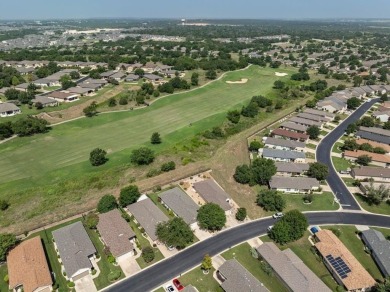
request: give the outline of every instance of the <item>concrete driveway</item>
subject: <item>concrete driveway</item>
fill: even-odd
[[[90,274],[76,281],[75,282],[75,288],[77,292],[96,292],[97,290],[94,283],[91,275]]]
[[[126,277],[129,276],[130,276],[141,270],[141,269],[136,261],[136,257],[129,254],[125,254],[127,255],[120,256],[117,260],[119,266],[120,266],[124,273]]]

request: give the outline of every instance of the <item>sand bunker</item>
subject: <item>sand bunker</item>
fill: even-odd
[[[275,75],[279,77],[283,77],[289,75],[286,73],[275,72]]]
[[[247,83],[248,79],[242,79],[239,81],[226,81],[226,83],[231,84],[243,84]]]

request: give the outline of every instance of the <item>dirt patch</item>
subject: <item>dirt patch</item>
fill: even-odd
[[[244,84],[248,82],[248,79],[244,78],[244,79],[239,80],[241,81],[226,81],[227,84]]]
[[[279,77],[283,77],[289,75],[286,73],[275,72],[275,75]]]

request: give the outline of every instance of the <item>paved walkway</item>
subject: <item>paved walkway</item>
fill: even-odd
[[[223,255],[217,255],[213,257],[212,256],[212,261],[213,267],[216,269],[214,270],[218,270],[221,265],[226,261],[222,256]]]

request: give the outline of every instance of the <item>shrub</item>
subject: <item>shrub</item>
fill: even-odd
[[[116,260],[114,256],[113,255],[109,255],[107,258],[108,262],[112,264],[116,262]]]
[[[99,213],[105,213],[118,207],[115,197],[111,195],[104,195],[100,200],[98,204],[97,209]]]
[[[153,177],[158,175],[162,173],[161,172],[159,169],[150,169],[146,175],[148,177]]]
[[[68,281],[67,285],[70,289],[71,288],[75,287],[75,283],[70,281]]]
[[[142,257],[146,263],[148,263],[154,260],[155,256],[155,254],[153,248],[149,247],[146,247],[142,249]]]
[[[162,164],[161,169],[161,171],[166,172],[168,172],[175,169],[176,166],[174,161],[172,161]]]
[[[136,202],[139,198],[141,195],[137,186],[135,185],[131,185],[120,190],[119,203],[121,207],[125,207]]]
[[[7,200],[0,200],[0,210],[4,211],[7,210],[10,204],[9,203]]]
[[[5,283],[8,283],[9,281],[9,276],[10,275],[6,274],[3,279]]]
[[[132,153],[130,157],[132,163],[139,165],[147,165],[153,162],[155,157],[153,151],[146,147],[142,147],[132,151]]]
[[[84,224],[87,228],[92,229],[96,229],[97,225],[99,221],[99,216],[95,213],[91,212],[87,214],[84,219]]]
[[[313,200],[313,195],[311,194],[306,194],[303,199],[305,203],[311,203]]]
[[[257,204],[262,207],[263,207],[265,211],[281,211],[285,208],[286,204],[284,198],[275,191],[273,190],[263,190],[258,194],[257,199]]]
[[[108,279],[111,283],[112,282],[120,278],[121,274],[122,273],[118,270],[113,270],[115,271],[111,271],[108,275]]]
[[[238,208],[238,209],[235,216],[237,220],[242,221],[246,218],[247,214],[246,208]]]

